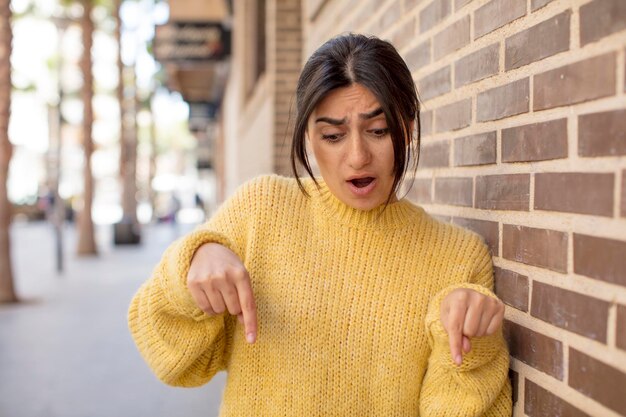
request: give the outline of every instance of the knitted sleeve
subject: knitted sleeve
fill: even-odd
[[[211,242],[219,243],[231,249],[244,261],[246,238],[253,213],[250,204],[252,189],[256,184],[251,182],[239,188],[233,197],[226,201],[209,221],[186,236],[176,241],[168,247],[149,280],[144,283],[132,299],[128,314],[129,329],[141,355],[159,379],[168,384],[178,386],[199,386],[209,381],[218,371],[225,369],[235,321],[227,312],[210,317],[197,307],[186,286],[186,278],[194,253],[201,245]]]
[[[468,416],[510,416],[512,412],[511,395],[511,386],[508,378],[509,356],[506,344],[501,329],[493,335],[471,339],[471,351],[463,355],[462,365],[457,366],[451,358],[448,335],[440,319],[440,304],[448,293],[457,288],[469,288],[491,297],[496,297],[493,291],[493,268],[490,254],[485,244],[477,240],[476,255],[470,282],[451,286],[439,292],[430,303],[425,323],[431,349],[427,371],[423,381],[420,397],[420,413],[422,417],[436,416],[440,417],[449,416],[453,417]]]

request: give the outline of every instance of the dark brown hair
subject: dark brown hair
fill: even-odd
[[[394,155],[394,181],[387,203],[396,192],[410,165],[409,161],[413,160],[414,170],[417,169],[420,139],[419,102],[415,85],[408,67],[392,44],[376,37],[350,33],[332,38],[315,51],[307,61],[299,77],[296,93],[296,115],[291,152],[291,164],[294,175],[301,190],[307,194],[299,178],[296,161],[300,163],[315,182],[306,151],[305,138],[308,120],[312,112],[324,97],[334,89],[360,84],[371,91],[380,104],[386,119],[393,145]],[[411,127],[411,123],[415,122],[415,137]],[[414,146],[416,155],[412,155]]]

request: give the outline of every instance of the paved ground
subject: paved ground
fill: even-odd
[[[166,417],[217,417],[225,376],[223,372],[203,388],[185,389],[168,387],[156,379],[138,354],[127,330],[126,317],[128,303],[134,292],[147,277],[166,246],[181,232],[168,225],[143,227],[144,244],[138,247],[114,248],[111,243],[110,227],[100,228],[98,232],[100,256],[92,259],[76,259],[73,229],[66,230],[66,272],[60,276],[55,273],[53,235],[49,225],[41,224],[14,224],[12,231],[15,275],[20,296],[24,301],[18,305],[0,306],[0,417]]]

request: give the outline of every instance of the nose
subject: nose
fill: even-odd
[[[352,169],[357,170],[361,169],[366,166],[371,162],[372,156],[371,151],[368,144],[365,139],[360,136],[362,135],[358,134],[352,134],[350,138],[347,158],[348,164]]]

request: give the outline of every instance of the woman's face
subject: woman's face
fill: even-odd
[[[370,210],[386,202],[393,185],[394,151],[385,116],[377,99],[368,89],[359,84],[353,85],[331,91],[317,106],[308,120],[307,136],[316,159],[322,176],[332,194],[347,205],[360,210]],[[391,201],[395,201],[394,195]]]

